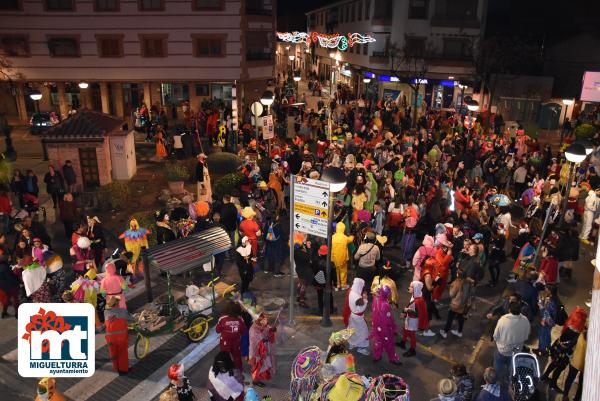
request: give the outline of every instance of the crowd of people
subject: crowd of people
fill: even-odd
[[[124,294],[144,275],[139,254],[151,234],[162,244],[214,226],[223,227],[232,241],[231,251],[215,258],[216,276],[220,276],[226,260],[236,261],[240,282],[238,300],[228,302],[215,327],[220,336],[220,350],[207,377],[211,400],[237,400],[254,392],[245,390],[242,375],[244,360],[249,364],[253,386],[262,387],[274,376],[277,326],[254,304],[253,279],[261,271],[279,279],[291,245],[295,248],[296,303],[321,315],[328,303],[332,314],[342,315],[346,330],[332,334],[327,352],[313,347],[301,351],[293,363],[291,395],[293,399],[343,399],[339,388],[350,387],[367,400],[409,400],[409,383],[393,374],[371,377],[357,375],[352,350],[380,361],[384,353],[391,364],[402,365],[402,359],[416,356],[418,336],[460,339],[478,290],[508,285],[506,296],[488,312],[496,352],[483,376],[484,387],[478,394],[464,364],[453,366],[450,379],[442,379],[437,386],[440,401],[541,400],[538,382],[545,382],[566,399],[577,375],[580,383],[574,400],[580,400],[588,314],[583,306],[567,311],[559,298],[561,281],[571,279],[581,242],[586,247],[596,238],[600,211],[600,179],[589,159],[578,166],[567,194],[569,167],[562,150],[544,146],[521,130],[513,134],[503,128],[501,117],[482,112],[472,130],[463,128],[461,114],[436,110],[423,110],[415,122],[408,102],[387,98],[377,102],[350,99],[352,94],[343,86],[327,105],[320,99],[316,111],[301,105],[293,108],[283,89],[278,87],[271,111],[279,122],[293,117],[293,125],[277,125],[275,140],[258,142],[251,127],[244,124],[236,138],[220,138],[224,115],[216,111],[197,118],[191,112],[187,119],[196,136],[210,136],[212,143],[236,150],[243,162],[238,172],[239,184],[219,200],[214,197],[205,154],[199,154],[196,172],[197,191],[185,207],[157,211],[155,227],[141,227],[134,218],[121,236],[125,250],[109,257],[100,218],[81,215],[71,196],[77,189],[76,176],[69,160],[58,170],[51,165],[43,180],[70,242],[71,270],[65,268],[43,224],[27,216],[17,223],[14,247],[7,243],[11,220],[3,220],[4,233],[0,238],[0,300],[5,318],[11,302],[16,312],[19,302],[88,302],[97,309],[96,328],[107,335],[115,371],[128,373],[127,337],[121,334],[129,318]],[[323,238],[288,232],[290,177],[318,179],[330,166],[345,171],[346,187],[335,195],[331,250]],[[144,106],[136,111],[136,128],[145,128],[157,145],[157,156],[164,159],[169,154],[163,134],[169,124],[164,110],[153,113]],[[39,198],[38,177],[30,170],[24,175],[15,170],[10,189],[22,208],[35,213]],[[190,385],[179,364],[168,371],[172,389],[180,400],[190,400]],[[525,362],[521,369],[510,369],[522,354],[548,362],[541,376]],[[9,192],[0,192],[0,213],[12,213]],[[557,377],[568,368],[564,389],[559,388]],[[344,292],[344,303],[335,304],[334,292]],[[552,339],[552,328],[562,326],[560,337]],[[399,286],[402,277],[409,277],[409,286]],[[443,303],[449,307],[445,317],[439,312]]]

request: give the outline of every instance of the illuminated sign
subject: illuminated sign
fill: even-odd
[[[365,72],[364,75],[367,78],[373,79],[375,78],[375,74],[371,72]]]
[[[276,32],[278,39],[285,42],[298,43],[304,43],[309,46],[312,43],[317,43],[322,47],[333,49],[337,48],[341,51],[344,51],[356,44],[361,44],[374,42],[377,40],[369,35],[365,35],[358,33],[348,33],[346,36],[338,34],[329,34],[314,32],[295,32]]]

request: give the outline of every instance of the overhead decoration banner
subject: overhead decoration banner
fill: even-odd
[[[375,42],[376,40],[371,36],[358,33],[348,33],[346,36],[338,34],[329,34],[314,32],[276,32],[278,39],[285,42],[298,43],[305,43],[309,45],[312,43],[318,43],[321,47],[333,49],[339,49],[340,51],[344,51],[356,44],[361,44]]]

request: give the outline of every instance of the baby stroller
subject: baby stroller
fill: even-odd
[[[40,210],[39,199],[38,197],[34,195],[29,193],[25,193],[24,195],[23,193],[23,198],[24,208],[30,216],[37,213]]]
[[[527,401],[536,393],[540,375],[539,363],[535,355],[529,353],[520,352],[513,354],[512,361],[511,383],[513,390],[515,401]]]

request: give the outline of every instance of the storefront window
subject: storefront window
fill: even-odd
[[[211,84],[211,94],[213,99],[217,99],[223,101],[227,106],[231,105],[232,99],[232,84]]]
[[[161,92],[162,104],[166,106],[180,106],[183,101],[189,100],[189,84],[169,83],[161,83]]]

